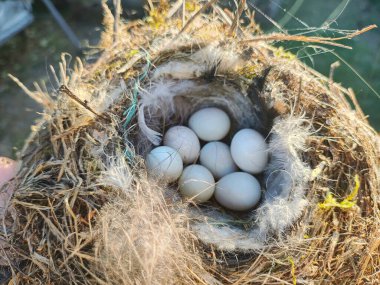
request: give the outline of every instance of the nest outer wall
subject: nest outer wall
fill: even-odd
[[[105,30],[99,47],[102,53],[96,62],[85,67],[78,59],[71,69],[63,57],[56,86],[67,86],[51,96],[41,89],[26,92],[44,105],[45,112],[22,152],[23,166],[16,180],[17,186],[1,236],[13,249],[6,252],[6,263],[12,267],[13,281],[19,284],[225,284],[261,284],[268,282],[275,284],[375,284],[379,282],[379,179],[378,175],[379,159],[376,134],[365,119],[351,92],[305,66],[290,54],[261,41],[245,42],[254,24],[246,28],[236,26],[236,33],[230,33],[235,21],[229,22],[220,8],[214,7],[215,13],[191,18],[198,10],[185,7],[191,22],[177,37],[182,22],[174,15],[163,22],[157,11],[151,13],[148,22],[115,23],[111,14],[105,6]],[[259,250],[240,251],[239,247],[220,250],[216,245],[200,239],[194,230],[194,218],[191,214],[191,205],[177,198],[173,189],[148,178],[140,153],[152,146],[142,135],[138,115],[142,89],[147,90],[150,82],[169,74],[177,74],[172,80],[187,80],[207,82],[234,82],[234,89],[246,91],[254,87],[256,99],[264,103],[257,110],[260,118],[269,114],[267,123],[263,124],[263,132],[280,120],[295,118],[297,123],[312,130],[305,139],[288,135],[287,146],[303,140],[305,145],[296,146],[294,155],[300,158],[311,170],[303,198],[307,203],[292,224],[266,240]],[[215,47],[223,49],[225,59],[240,59],[236,61],[220,61],[220,56],[207,55],[204,70],[195,53]],[[167,65],[171,62],[190,62],[183,74]],[[161,13],[171,13],[172,9],[163,7]],[[270,122],[274,117],[278,117],[275,123]]]

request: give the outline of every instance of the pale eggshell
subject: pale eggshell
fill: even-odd
[[[200,202],[200,203],[208,201],[212,196],[214,192],[215,188],[215,182],[214,178],[211,173],[208,169],[200,165],[190,165],[185,168],[179,180],[179,188],[182,195],[192,199],[196,202]]]
[[[190,117],[189,122],[189,126],[196,134],[199,138],[205,141],[211,141],[223,139],[228,133],[230,129],[231,124],[230,120],[228,116],[225,112],[220,109],[213,107],[202,109],[196,112]]]
[[[256,131],[252,129],[243,129],[235,134],[231,142],[231,154],[234,161],[240,169],[244,171],[249,173],[256,174],[262,172],[265,168],[268,162],[268,146],[264,138],[261,134]]]
[[[245,211],[253,208],[260,201],[261,193],[261,188],[259,183],[256,178],[249,174],[244,172],[234,172],[223,177],[216,185],[216,189],[214,195],[216,200],[223,206],[228,209],[238,211]]]
[[[199,155],[200,149],[200,143],[198,138],[196,134],[190,128],[183,126],[174,126],[169,129],[164,136],[163,145],[171,147],[179,153],[184,163],[187,164],[192,163],[196,161]]]
[[[178,152],[174,149],[170,147],[166,146],[160,146],[155,148],[147,155],[146,160],[146,164],[148,171],[163,180],[168,182],[172,182],[179,178],[182,172],[183,168],[183,163],[181,158]]]
[[[0,157],[0,188],[7,182],[11,179],[17,174],[19,167],[19,163],[9,158],[5,157]]]
[[[220,178],[228,174],[236,171],[237,167],[233,160],[231,155],[229,146],[224,143],[220,142],[211,142],[204,145],[200,153],[200,164],[201,164],[211,171],[211,172],[216,178]]]

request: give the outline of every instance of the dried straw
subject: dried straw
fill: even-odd
[[[71,70],[64,57],[56,80],[61,88],[49,96],[40,88],[35,92],[27,90],[28,94],[45,107],[45,113],[34,129],[21,154],[22,168],[16,179],[16,190],[3,225],[0,238],[8,244],[3,249],[12,272],[11,284],[379,284],[380,278],[379,233],[379,156],[376,133],[368,124],[351,91],[318,74],[284,51],[269,45],[265,41],[299,40],[316,43],[338,45],[333,38],[310,38],[277,34],[251,36],[257,29],[254,23],[241,28],[238,19],[243,12],[241,4],[235,20],[211,1],[202,8],[197,2],[186,1],[192,4],[185,7],[186,14],[182,15],[179,8],[168,18],[169,5],[155,6],[147,20],[126,23],[116,22],[105,4],[105,28],[99,48],[101,52],[96,63],[84,66],[78,59]],[[307,149],[299,155],[312,170],[305,197],[308,203],[299,219],[282,234],[271,236],[259,250],[221,250],[211,243],[203,243],[192,229],[193,217],[188,213],[193,205],[176,198],[174,189],[148,178],[140,153],[144,147],[136,116],[140,90],[148,86],[155,68],[171,61],[188,61],[189,56],[203,48],[216,43],[244,59],[245,64],[232,71],[224,71],[220,62],[211,73],[199,75],[203,80],[233,82],[238,88],[255,84],[258,97],[271,107],[268,111],[282,119],[291,116],[304,118],[314,131],[306,140]],[[341,39],[358,35],[359,31]],[[119,34],[115,42],[114,30]]]

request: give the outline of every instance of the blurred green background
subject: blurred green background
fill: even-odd
[[[14,157],[17,151],[21,148],[33,122],[39,115],[40,107],[29,98],[6,75],[10,73],[17,77],[29,87],[33,87],[33,81],[45,81],[48,88],[51,88],[48,70],[51,64],[56,67],[62,52],[67,52],[73,55],[83,56],[73,47],[40,0],[33,3],[34,22],[23,31],[4,44],[0,48],[0,156],[4,155]],[[299,34],[327,36],[340,36],[334,29],[349,30],[356,30],[371,24],[380,24],[380,0],[332,0],[328,1],[310,0],[251,0],[250,2],[261,11],[272,18],[291,34]],[[380,30],[377,29],[343,43],[352,46],[352,50],[333,48],[334,52],[352,67],[348,66],[341,61],[341,65],[335,72],[334,80],[345,86],[353,88],[365,113],[369,115],[369,121],[376,129],[380,131],[380,100],[375,93],[380,93],[380,80],[377,79],[380,72]],[[99,38],[101,28],[102,12],[100,0],[57,0],[53,2],[85,46],[95,45]],[[314,54],[319,52],[299,43],[282,43],[280,44],[294,53],[306,63],[312,66],[323,74],[328,75],[331,64],[338,60],[337,56],[328,53]],[[279,30],[256,10],[256,19],[264,31],[271,32]],[[141,4],[140,0],[123,0],[124,7],[136,9]],[[226,0],[219,1],[234,7],[234,2]],[[356,73],[360,74],[374,90],[367,86]],[[128,16],[135,16],[134,12],[129,10]]]
[[[345,87],[351,87],[354,91],[371,124],[376,130],[380,131],[380,82],[379,78],[380,70],[380,30],[377,28],[355,38],[351,40],[347,40],[340,42],[353,48],[352,50],[326,47],[333,52],[321,53],[310,48],[305,48],[308,44],[291,43],[281,44],[293,52],[298,51],[297,56],[323,74],[328,76],[332,62],[340,61],[340,67],[334,71],[334,80],[340,83]],[[280,2],[262,1],[271,3],[276,12],[273,16],[290,34],[299,34],[338,37],[343,35],[333,30],[357,30],[373,24],[380,26],[380,0],[332,0],[328,1],[308,0],[285,0]],[[261,20],[264,31],[279,31],[267,21]]]

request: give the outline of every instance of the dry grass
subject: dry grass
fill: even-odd
[[[23,166],[16,180],[17,186],[1,236],[15,250],[7,257],[13,273],[12,281],[17,284],[274,284],[378,284],[380,280],[379,231],[379,191],[377,135],[369,125],[355,101],[356,110],[350,107],[349,101],[354,99],[352,93],[262,41],[290,39],[275,35],[255,39],[247,36],[251,31],[238,25],[220,9],[215,8],[215,13],[206,15],[196,11],[171,11],[172,17],[161,22],[157,15],[165,15],[166,9],[156,11],[148,22],[115,23],[109,10],[105,7],[106,27],[101,46],[102,53],[97,62],[84,68],[79,60],[71,71],[63,60],[57,82],[74,96],[67,96],[61,90],[49,97],[40,90],[29,94],[46,107],[45,114],[33,132],[22,153]],[[315,131],[307,140],[308,150],[302,154],[303,159],[314,171],[307,192],[308,205],[301,218],[282,236],[275,236],[259,251],[239,252],[221,251],[209,244],[202,244],[191,230],[186,204],[173,198],[173,189],[147,179],[144,166],[137,154],[140,146],[136,117],[136,82],[143,86],[149,83],[149,77],[154,67],[174,59],[183,59],[211,42],[231,43],[246,63],[243,69],[227,74],[218,74],[218,69],[206,79],[222,77],[244,87],[267,72],[258,96],[273,106],[270,111],[283,118],[290,114],[302,116],[309,121]],[[356,175],[359,182],[359,192],[353,206],[345,210],[338,204],[322,209],[317,203],[323,203],[329,192],[340,202],[354,190]],[[126,153],[126,159],[115,160],[121,153]],[[249,28],[256,32],[257,27],[252,23]],[[116,25],[118,37],[112,35]]]

